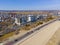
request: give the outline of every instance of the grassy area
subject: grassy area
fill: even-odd
[[[35,22],[31,23],[33,24],[27,24],[20,29],[21,30],[30,30],[31,28],[35,28],[37,26],[41,24],[43,24],[43,22],[41,21],[37,21]]]
[[[0,36],[0,41],[2,41],[6,39],[11,36],[13,36],[15,32],[11,32],[11,33],[6,34],[1,37]]]

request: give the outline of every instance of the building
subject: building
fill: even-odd
[[[28,15],[27,19],[28,17],[27,22],[33,22],[37,20],[37,16],[33,15]]]
[[[20,23],[22,24],[26,24],[27,22],[27,16],[24,16],[20,18]]]
[[[16,18],[15,19],[15,24],[20,25],[20,19]]]

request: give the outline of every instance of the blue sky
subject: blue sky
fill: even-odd
[[[60,0],[0,0],[0,10],[60,10]]]

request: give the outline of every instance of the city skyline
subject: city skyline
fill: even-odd
[[[60,0],[0,0],[0,10],[60,10]]]

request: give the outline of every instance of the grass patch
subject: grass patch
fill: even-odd
[[[0,41],[2,41],[8,38],[9,37],[13,36],[15,32],[11,32],[11,33],[6,34],[1,37],[0,36]]]

